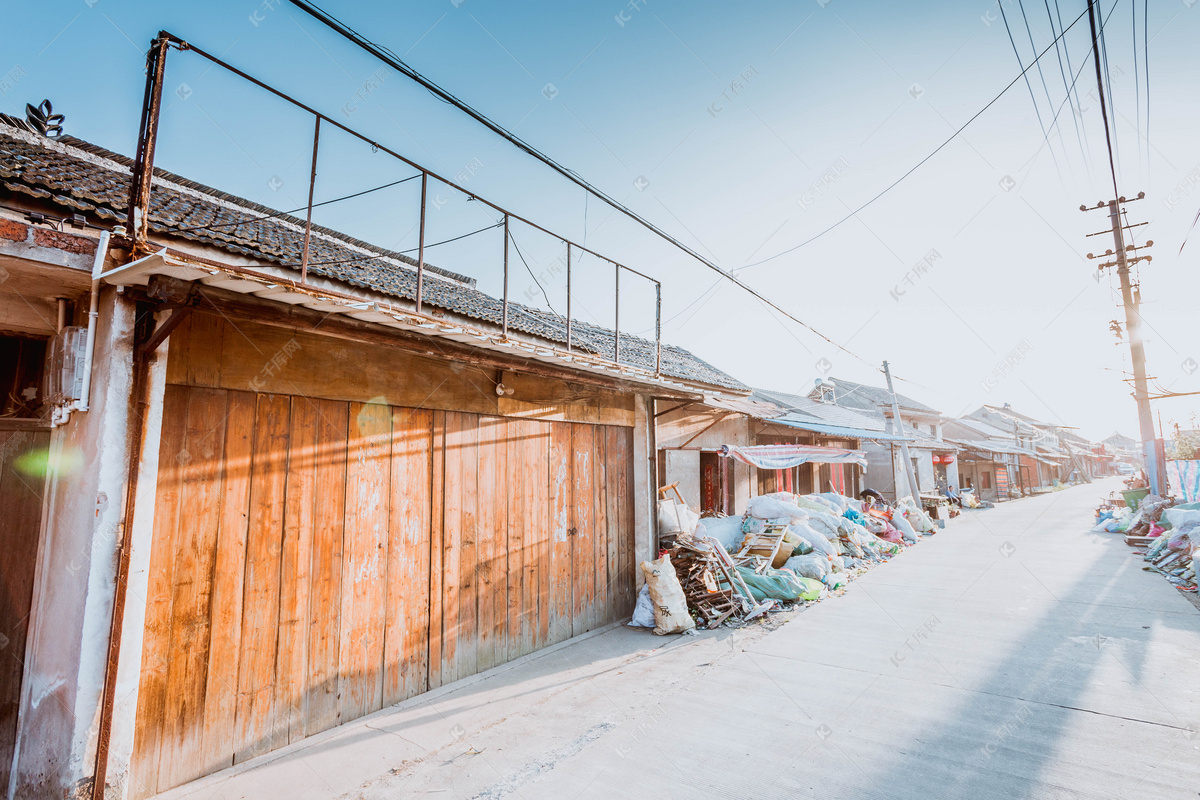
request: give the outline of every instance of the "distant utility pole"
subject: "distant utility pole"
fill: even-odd
[[[899,406],[888,364],[886,359],[882,365],[891,399],[891,405],[893,416],[895,433],[900,437],[900,444],[905,470],[905,474],[914,503],[920,508],[921,504],[919,493],[919,486],[916,480],[899,410]],[[897,502],[902,496],[897,493]]]
[[[1108,208],[1115,250],[1107,250],[1100,257],[1088,252],[1088,259],[1114,257],[1098,265],[1100,271],[1115,266],[1120,281],[1126,328],[1130,348],[1134,374],[1134,396],[1137,408],[1143,456],[1146,462],[1151,493],[1162,496],[1164,488],[1159,470],[1160,463],[1148,388],[1144,347],[1141,332],[1140,293],[1131,280],[1130,267],[1141,261],[1152,262],[1152,255],[1130,256],[1130,253],[1154,246],[1150,239],[1142,247],[1126,246],[1124,242],[1124,230],[1146,224],[1142,223],[1127,226],[1122,224],[1123,203],[1129,202],[1122,196],[1106,202],[1101,201],[1094,206],[1080,205],[1081,212]],[[1145,192],[1138,192],[1137,201],[1144,198]],[[1108,231],[1099,231],[1088,236],[1103,235]]]

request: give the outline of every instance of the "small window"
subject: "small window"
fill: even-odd
[[[11,418],[37,418],[41,416],[44,403],[43,390],[43,379],[46,357],[47,340],[31,337],[8,335],[0,335],[0,389],[4,393],[0,398],[0,417]]]

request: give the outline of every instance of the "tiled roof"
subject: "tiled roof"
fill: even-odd
[[[861,414],[849,409],[834,404],[818,402],[810,398],[792,394],[762,389],[753,389],[753,397],[777,404],[791,411],[793,415],[801,419],[807,418],[814,422],[820,422],[841,427],[857,429],[878,433],[886,433],[886,426],[882,420],[872,415]]]
[[[891,394],[885,389],[856,383],[835,378],[830,378],[834,385],[834,397],[837,405],[860,410],[879,411],[891,406]],[[929,406],[897,393],[897,401],[901,408],[931,415],[940,415],[939,411]]]
[[[148,216],[150,232],[157,239],[167,236],[191,240],[260,262],[292,268],[301,261],[304,220],[157,169]],[[125,221],[131,159],[69,136],[53,141],[0,124],[0,194],[19,193],[113,223]],[[416,262],[404,254],[386,250],[315,224],[310,247],[310,274],[403,299],[415,300]],[[427,265],[422,302],[468,318],[500,325],[503,302],[477,290],[472,279]],[[740,391],[749,387],[685,350],[663,343],[661,372],[669,378]],[[566,341],[566,321],[555,314],[509,301],[509,330],[564,345]],[[580,349],[610,358],[614,352],[614,331],[575,320],[571,340]],[[655,366],[655,342],[621,332],[620,363],[653,370]]]

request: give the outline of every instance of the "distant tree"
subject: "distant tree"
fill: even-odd
[[[1189,419],[1191,430],[1184,430],[1176,423],[1175,432],[1167,447],[1167,459],[1172,460],[1195,460],[1200,458],[1200,428],[1197,424],[1197,418],[1194,412]]]

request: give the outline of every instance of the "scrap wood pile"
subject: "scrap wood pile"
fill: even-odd
[[[1146,549],[1136,551],[1147,563],[1142,569],[1159,573],[1182,592],[1197,592],[1197,572],[1200,567],[1200,503],[1174,504],[1172,500],[1154,495],[1147,495],[1139,500],[1135,508],[1130,507],[1134,497],[1123,502],[1113,499],[1106,500],[1096,511],[1097,521],[1094,532],[1124,533],[1126,545]]]
[[[936,530],[933,520],[908,497],[893,508],[882,508],[834,493],[799,495],[785,492],[751,498],[746,516],[700,518],[677,497],[659,502],[660,559],[641,564],[646,578],[631,625],[651,627],[659,634],[687,632],[697,627],[714,628],[723,625],[741,625],[769,611],[785,610],[844,591],[848,582],[873,565],[883,562]]]

